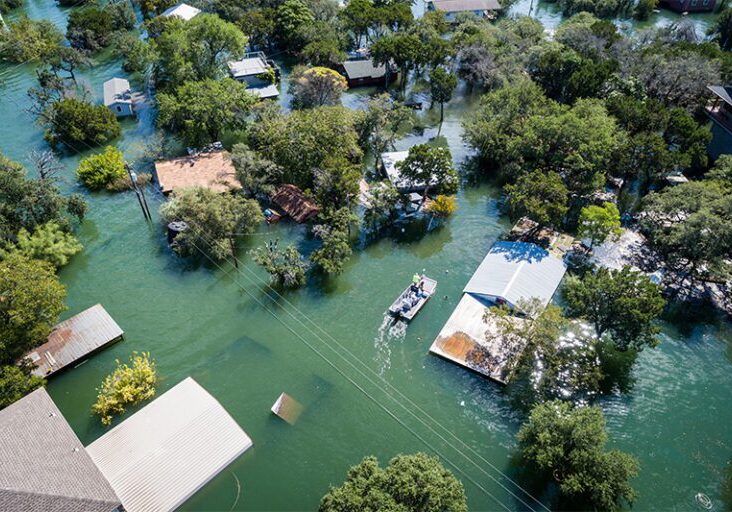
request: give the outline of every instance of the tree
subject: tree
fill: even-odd
[[[181,190],[169,201],[161,206],[160,213],[164,222],[183,221],[188,227],[176,236],[173,247],[179,255],[188,256],[201,252],[215,260],[221,260],[235,256],[235,241],[237,236],[250,234],[263,219],[260,207],[256,201],[233,194],[220,194],[204,187],[194,187]]]
[[[518,436],[523,458],[530,464],[556,481],[564,497],[584,509],[607,511],[618,511],[623,502],[631,504],[637,495],[628,481],[638,474],[638,462],[634,457],[619,451],[607,451],[605,447],[608,437],[605,428],[605,420],[600,407],[576,407],[566,402],[556,400],[534,406],[529,419],[520,429]]]
[[[112,15],[108,10],[93,6],[77,10],[73,10],[69,16],[67,28],[67,37],[72,47],[86,50],[94,52],[110,44],[112,34],[114,30],[114,20]]]
[[[430,73],[430,88],[432,101],[440,103],[440,122],[438,132],[439,136],[444,118],[444,103],[449,102],[457,85],[457,77],[441,67],[437,67]]]
[[[0,60],[15,63],[40,60],[56,51],[63,44],[63,35],[50,20],[32,20],[24,16],[7,23],[7,28],[0,31]]]
[[[94,105],[89,102],[74,98],[66,98],[52,104],[49,108],[47,113],[40,121],[46,125],[45,139],[52,145],[56,146],[60,144],[68,145],[73,150],[75,144],[92,145],[99,145],[106,144],[120,135],[121,129],[118,121],[114,114],[106,107],[102,105]]]
[[[100,190],[105,188],[109,190],[121,190],[126,184],[128,178],[125,167],[125,162],[123,153],[113,146],[107,146],[102,153],[91,155],[81,160],[77,169],[77,176],[84,185],[91,190]]]
[[[535,221],[542,226],[559,226],[568,210],[569,192],[558,174],[552,171],[546,172],[535,170],[518,178],[515,184],[505,185],[504,190],[507,195],[509,208],[513,218],[526,216]]]
[[[31,234],[24,228],[20,230],[16,244],[10,247],[9,253],[17,253],[28,259],[45,261],[57,268],[66,265],[71,257],[81,251],[83,247],[73,235],[64,231],[54,222],[50,222],[40,226]]]
[[[635,7],[633,12],[634,18],[640,21],[644,21],[648,19],[655,9],[657,8],[658,0],[639,0]]]
[[[244,128],[250,111],[257,98],[246,90],[246,85],[231,78],[224,78],[220,80],[207,79],[199,82],[187,82],[176,88],[174,93],[158,93],[159,116],[158,121],[159,125],[179,134],[187,145],[199,147],[212,142],[220,141],[223,134]]]
[[[92,407],[92,412],[100,417],[102,424],[110,426],[114,415],[124,414],[126,406],[136,404],[152,398],[155,394],[155,389],[158,379],[156,364],[150,357],[149,353],[144,352],[139,354],[134,351],[130,357],[129,365],[116,360],[116,369],[104,379],[101,386],[97,389],[98,393],[97,400]]]
[[[678,161],[677,156],[669,149],[669,145],[659,133],[642,132],[629,136],[619,153],[619,157],[616,162],[614,174],[625,179],[635,179],[639,180],[642,192],[646,192],[652,185],[657,183],[664,176],[669,174],[676,166]]]
[[[29,369],[25,369],[15,365],[2,365],[0,368],[0,410],[13,403],[32,391],[44,385],[45,381],[41,378],[31,374]]]
[[[456,197],[453,195],[444,195],[440,194],[432,201],[428,205],[426,210],[434,216],[440,218],[445,218],[454,214],[458,206]]]
[[[421,453],[410,455],[399,455],[391,460],[386,468],[380,468],[377,459],[373,456],[364,458],[362,462],[349,470],[346,480],[341,487],[332,487],[322,499],[319,512],[368,511],[407,511],[438,512],[467,512],[467,502],[463,487],[450,471],[444,468],[438,459]]]
[[[644,199],[641,227],[648,236],[653,246],[664,259],[668,267],[693,283],[703,280],[724,277],[729,274],[730,267],[727,259],[732,250],[732,187],[719,179],[706,179],[699,181],[693,181],[665,189],[660,192],[652,192]]]
[[[454,193],[457,189],[457,174],[453,166],[452,159],[449,149],[430,146],[426,144],[420,144],[411,147],[406,158],[397,164],[401,177],[414,184],[424,184],[423,201],[427,198],[430,188],[436,187],[447,193]]]
[[[311,254],[310,260],[328,275],[340,274],[352,253],[349,241],[350,224],[357,220],[348,208],[342,208],[338,210],[331,210],[320,214],[321,223],[313,226],[313,234],[322,241],[322,246]]]
[[[339,72],[323,67],[316,67],[308,68],[298,67],[292,72],[290,87],[293,108],[308,108],[339,104],[342,93],[346,91],[348,87],[346,79]]]
[[[648,276],[627,266],[617,270],[612,270],[602,267],[593,272],[586,273],[581,279],[573,277],[568,280],[563,289],[563,295],[566,301],[567,309],[571,315],[585,318],[593,324],[598,337],[608,336],[619,351],[631,350],[641,351],[645,346],[655,347],[659,342],[656,336],[660,329],[654,323],[664,309],[665,303],[659,286],[653,283]]]
[[[286,0],[276,8],[275,19],[275,32],[283,47],[289,49],[295,49],[301,47],[303,42],[301,35],[301,29],[311,24],[315,19],[313,13],[306,2],[302,0]]]
[[[11,364],[28,351],[44,342],[57,320],[58,316],[65,308],[63,303],[66,293],[64,286],[59,282],[52,265],[44,261],[29,259],[20,254],[10,253],[0,264],[0,364]]]
[[[398,33],[382,37],[371,46],[371,55],[375,64],[379,65],[383,65],[387,67],[387,73],[392,63],[400,69],[401,75],[401,82],[400,89],[404,91],[407,81],[407,76],[410,70],[415,67],[420,57],[420,53],[423,49],[421,40],[415,35],[409,34]]]
[[[399,200],[399,194],[396,188],[388,181],[382,181],[369,186],[367,206],[364,216],[364,222],[370,225],[375,229],[382,223],[390,221],[394,216],[396,212],[396,207]]]
[[[282,176],[284,172],[280,167],[273,162],[265,158],[244,144],[240,143],[233,146],[231,154],[232,162],[236,172],[236,176],[241,184],[244,191],[251,196],[270,196],[275,192],[276,186],[282,182]]]
[[[4,14],[13,9],[20,8],[23,4],[23,0],[0,0],[0,14]]]
[[[719,13],[716,22],[709,28],[708,32],[723,50],[732,50],[732,7],[727,7]]]
[[[590,238],[591,247],[598,243],[602,243],[609,237],[618,238],[622,232],[621,228],[620,215],[618,208],[614,203],[606,202],[602,206],[592,205],[582,208],[580,215],[578,233],[581,238]]]
[[[278,249],[278,240],[274,240],[251,251],[252,258],[257,264],[261,266],[270,274],[273,285],[288,288],[296,288],[304,285],[306,280],[305,275],[307,268],[307,264],[303,259],[302,255],[298,252],[294,245],[290,245],[283,250]]]
[[[400,133],[413,124],[413,114],[410,109],[394,101],[387,92],[369,99],[365,111],[357,117],[356,126],[359,136],[359,143],[365,150],[369,150],[374,157],[374,165],[378,168],[379,156],[383,153],[394,149],[394,145]]]

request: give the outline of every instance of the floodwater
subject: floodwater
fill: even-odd
[[[239,272],[229,263],[220,268],[180,261],[167,250],[160,225],[146,226],[133,194],[87,194],[90,211],[78,234],[85,248],[60,274],[68,292],[66,317],[100,301],[127,333],[124,340],[49,383],[48,390],[84,444],[89,443],[106,431],[90,413],[96,387],[113,368],[115,358],[126,359],[132,351],[151,351],[161,374],[160,393],[191,375],[219,400],[254,441],[253,447],[184,505],[182,510],[314,510],[329,485],[341,483],[348,468],[370,453],[385,461],[399,453],[424,450],[439,454],[465,484],[471,510],[540,509],[510,478],[520,482],[515,462],[515,434],[522,419],[499,386],[427,354],[428,347],[458,301],[460,291],[493,242],[510,224],[498,211],[498,191],[489,185],[465,185],[459,193],[459,212],[441,228],[425,233],[424,226],[411,226],[373,242],[362,239],[343,275],[279,297],[266,289],[266,275],[251,263],[246,251],[272,237],[294,243],[306,251],[313,244],[302,227],[285,222],[261,229],[241,246]],[[665,325],[662,345],[639,355],[629,391],[603,399],[613,446],[638,456],[642,473],[633,483],[640,494],[635,510],[696,510],[695,494],[707,493],[717,511],[723,508],[719,486],[732,455],[732,331],[729,324],[714,318],[706,323]],[[3,66],[0,71],[4,85],[0,101],[0,151],[27,164],[30,150],[44,148],[41,131],[26,112],[26,91],[35,78],[31,66]],[[438,279],[438,293],[409,326],[387,324],[383,313],[417,270]],[[476,97],[462,93],[448,105],[442,133],[458,163],[469,154],[461,139],[460,118],[475,105]],[[135,121],[126,121],[119,146],[133,158],[154,132],[149,108]],[[271,415],[270,407],[283,390],[306,406],[296,426],[290,426]],[[99,101],[103,80],[123,75],[117,61],[102,58],[84,77]],[[63,24],[66,14],[51,1],[27,0],[27,13]],[[66,169],[61,186],[68,191],[81,191],[72,174],[80,156],[72,154],[63,157]],[[435,127],[401,141],[398,150],[435,135]],[[353,91],[343,102],[357,109],[367,91]],[[539,6],[539,17],[552,21],[551,6]],[[426,121],[434,123],[438,112],[425,112]],[[153,205],[160,201],[149,193]]]

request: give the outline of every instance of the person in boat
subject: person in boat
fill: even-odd
[[[413,293],[418,293],[420,290],[420,285],[422,285],[422,279],[420,275],[416,273],[415,272],[412,279],[412,283],[410,287],[410,291]]]

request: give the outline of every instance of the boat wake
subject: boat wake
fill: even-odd
[[[391,350],[390,341],[398,339],[403,339],[406,334],[407,324],[400,320],[394,319],[387,311],[374,338],[374,348],[376,349],[374,359],[378,366],[378,372],[382,377],[391,365]]]

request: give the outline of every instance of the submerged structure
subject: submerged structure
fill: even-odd
[[[122,78],[113,78],[103,83],[103,91],[104,105],[108,108],[118,117],[126,117],[134,115],[134,107],[132,94],[129,81]]]
[[[505,305],[515,313],[508,319],[517,325],[531,321],[521,309],[524,301],[532,300],[543,308],[549,303],[566,272],[566,266],[562,258],[533,243],[523,242],[501,241],[494,244],[465,287],[461,299],[430,348],[431,353],[458,364],[503,384],[507,383],[525,347],[525,341],[512,336],[503,336],[494,318],[485,314],[487,308],[498,305]]]
[[[156,162],[155,167],[156,178],[161,191],[165,195],[180,189],[199,186],[221,193],[240,189],[242,184],[237,180],[235,170],[229,153],[225,151],[211,151],[190,155],[169,160]]]
[[[189,21],[201,13],[200,9],[184,3],[179,3],[165,10],[161,15],[165,17],[176,17],[181,19],[185,21]]]
[[[713,94],[713,98],[706,107],[708,117],[713,121],[712,126],[712,132],[713,138],[708,148],[708,152],[713,159],[717,158],[722,154],[728,153],[732,147],[732,86],[708,86],[709,91]]]
[[[231,77],[241,82],[246,83],[248,90],[261,98],[275,98],[279,96],[279,92],[277,84],[280,74],[279,67],[272,61],[268,59],[263,52],[247,53],[241,60],[228,62],[228,66]]]
[[[94,353],[111,344],[122,339],[124,332],[104,308],[101,304],[97,304],[56,325],[48,337],[46,342],[24,356],[36,367],[32,372],[35,375],[46,378],[68,367],[79,363]]]
[[[301,223],[307,222],[317,216],[320,210],[315,202],[307,197],[300,188],[292,184],[284,184],[279,187],[271,197],[272,202],[279,207],[296,222]]]
[[[445,14],[445,18],[448,22],[453,23],[457,21],[457,17],[462,13],[469,13],[482,18],[495,16],[496,12],[502,9],[498,0],[429,0],[426,8],[430,11],[440,11]]]

